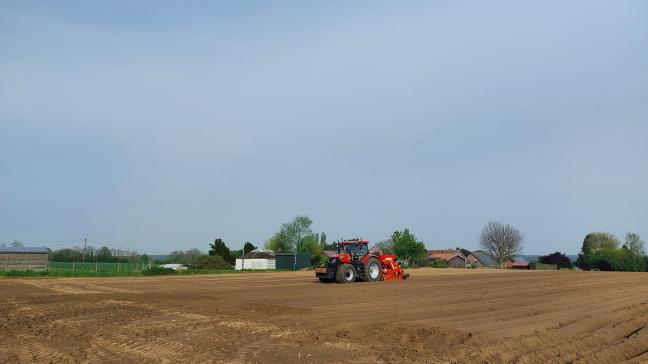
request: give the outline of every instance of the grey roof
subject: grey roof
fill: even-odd
[[[3,247],[1,248],[0,249],[0,253],[15,253],[19,254],[32,253],[49,253],[48,249],[44,247]]]
[[[494,258],[488,254],[484,252],[478,251],[473,252],[473,254],[478,258],[481,263],[486,266],[498,266],[498,265]]]
[[[265,251],[253,250],[244,255],[244,259],[274,259],[276,254],[274,252],[270,251]]]

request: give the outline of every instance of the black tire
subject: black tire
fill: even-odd
[[[336,272],[336,281],[339,283],[350,283],[354,282],[357,276],[356,269],[350,264],[346,263],[339,266]]]
[[[363,279],[364,282],[378,281],[382,279],[382,271],[380,262],[376,258],[372,257],[367,260],[364,266]]]

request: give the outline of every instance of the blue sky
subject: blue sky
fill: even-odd
[[[621,237],[629,230],[648,238],[648,3],[642,1],[500,2],[427,1],[415,2],[189,2],[52,2],[4,1],[0,5],[0,241],[20,240],[30,242],[76,239],[86,234],[92,239],[149,251],[202,248],[218,236],[235,248],[247,241],[262,244],[285,222],[302,213],[313,218],[315,231],[325,231],[330,239],[361,236],[373,240],[385,239],[396,229],[409,228],[431,248],[465,247],[475,249],[480,228],[489,220],[501,220],[523,230],[525,253],[578,252],[585,233],[606,230]]]

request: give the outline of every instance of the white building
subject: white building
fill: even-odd
[[[242,258],[236,259],[235,269],[238,270],[246,269],[261,270],[269,270],[276,269],[276,257],[274,252],[270,251],[264,251],[254,250],[249,252]]]

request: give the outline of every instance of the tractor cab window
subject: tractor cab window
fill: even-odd
[[[364,255],[368,254],[368,246],[365,244],[350,244],[348,245],[344,245],[343,249],[346,253],[347,252],[351,253],[355,255]]]

